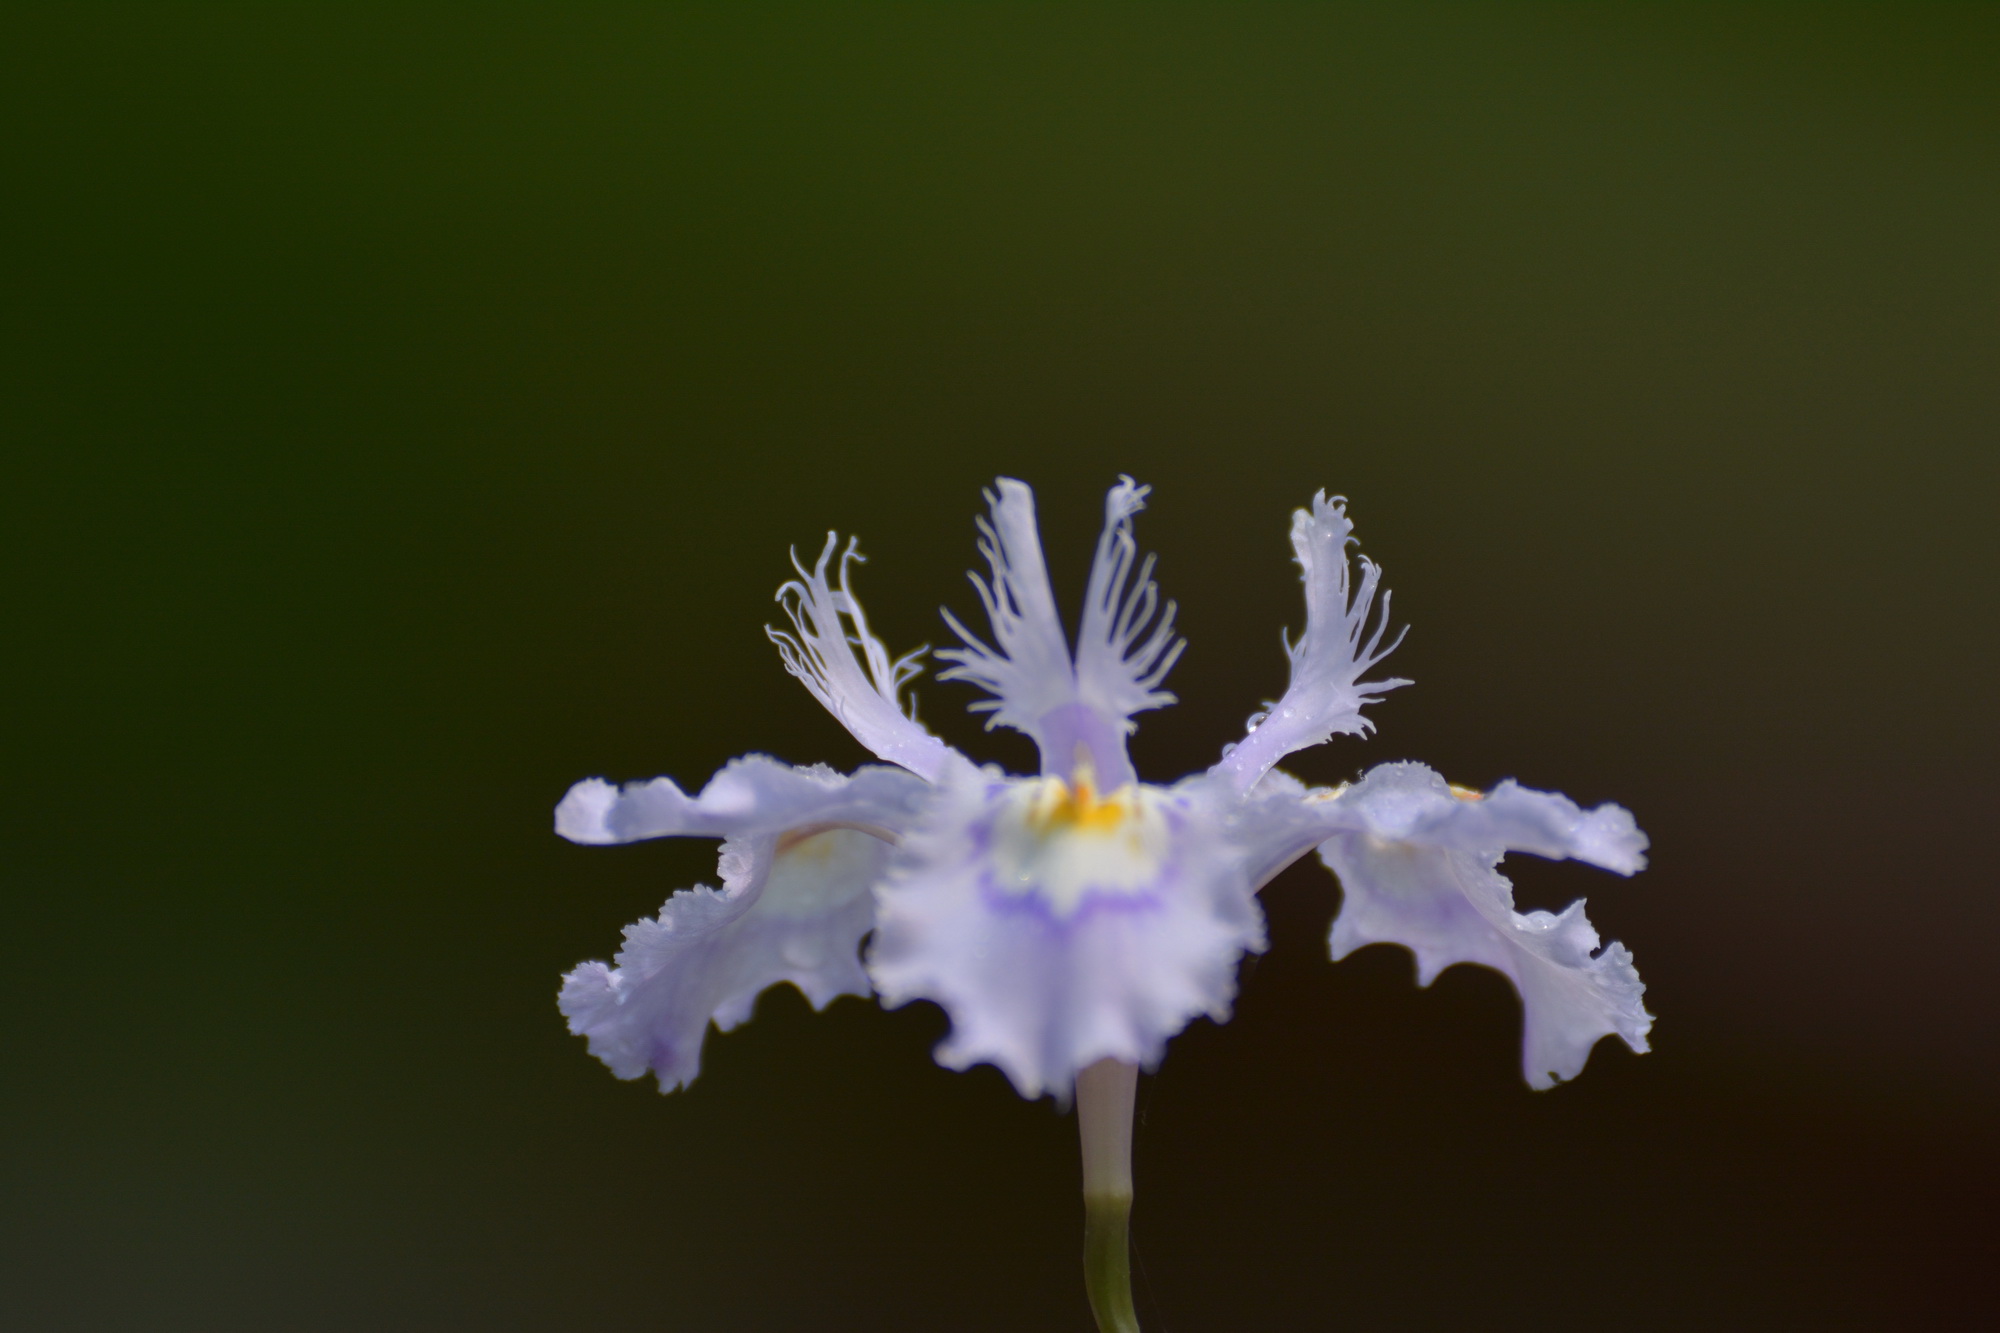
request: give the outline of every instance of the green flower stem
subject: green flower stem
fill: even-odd
[[[1129,1264],[1129,1234],[1130,1196],[1086,1199],[1085,1246],[1084,1259],[1087,1295],[1100,1333],[1140,1333],[1131,1295]]]
[[[1075,1087],[1082,1148],[1083,1190],[1086,1214],[1084,1263],[1087,1295],[1100,1333],[1140,1333],[1131,1295],[1129,1256],[1129,1218],[1133,1195],[1130,1160],[1137,1067],[1104,1059],[1079,1072]]]

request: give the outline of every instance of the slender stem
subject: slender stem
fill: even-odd
[[[1084,1262],[1088,1298],[1100,1333],[1140,1333],[1131,1293],[1129,1265],[1129,1221],[1130,1197],[1086,1199],[1085,1249]]]
[[[1109,1059],[1089,1065],[1076,1076],[1076,1095],[1082,1151],[1083,1189],[1086,1214],[1084,1262],[1087,1294],[1100,1333],[1140,1333],[1131,1295],[1129,1260],[1129,1218],[1132,1201],[1131,1149],[1137,1066]]]

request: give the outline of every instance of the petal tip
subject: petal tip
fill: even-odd
[[[608,815],[618,799],[618,787],[600,778],[591,778],[574,784],[554,810],[554,831],[565,839],[582,844],[607,844],[617,840],[608,827]]]
[[[1647,863],[1644,853],[1650,844],[1647,835],[1638,828],[1634,816],[1622,806],[1607,803],[1589,811],[1575,833],[1577,858],[1628,877],[1644,869]]]

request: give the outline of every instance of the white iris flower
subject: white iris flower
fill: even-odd
[[[981,766],[929,733],[899,701],[916,655],[894,661],[870,629],[849,581],[856,550],[830,536],[815,565],[779,590],[793,628],[769,631],[787,667],[862,744],[887,763],[847,776],[752,755],[731,762],[692,798],[665,777],[616,787],[596,778],[575,785],[556,809],[556,831],[577,843],[617,843],[672,835],[721,838],[720,887],[676,892],[656,917],[630,926],[614,965],[586,962],[566,977],[559,1001],[572,1029],[623,1079],[651,1071],[669,1092],[696,1077],[705,1029],[744,1022],[765,987],[789,980],[817,1007],[842,994],[937,1002],[952,1022],[936,1058],[951,1068],[995,1064],[1024,1096],[1079,1094],[1085,1127],[1086,1194],[1127,1200],[1131,1081],[1193,1017],[1228,1018],[1240,956],[1266,947],[1258,890],[1313,848],[1344,888],[1329,944],[1334,960],[1374,941],[1401,944],[1416,954],[1420,985],[1454,962],[1483,963],[1508,975],[1524,1003],[1523,1075],[1537,1089],[1579,1074],[1598,1038],[1613,1034],[1643,1052],[1651,1022],[1629,951],[1600,941],[1577,902],[1561,913],[1517,912],[1497,865],[1510,850],[1585,861],[1627,876],[1642,867],[1646,839],[1622,807],[1580,808],[1565,797],[1504,782],[1485,795],[1452,786],[1419,763],[1387,763],[1340,789],[1309,788],[1272,766],[1292,751],[1372,729],[1361,708],[1406,681],[1363,679],[1396,645],[1384,642],[1389,598],[1371,561],[1350,572],[1351,527],[1343,500],[1322,495],[1294,515],[1291,538],[1307,592],[1306,630],[1289,652],[1290,686],[1209,769],[1167,787],[1140,782],[1126,753],[1135,713],[1175,701],[1160,685],[1183,647],[1130,530],[1148,490],[1125,478],[1110,491],[1074,652],[1051,596],[1029,487],[1001,478],[979,527],[991,577],[972,576],[991,625],[990,644],[950,620],[962,640],[939,679],[972,681],[991,696],[972,706],[1038,743],[1042,773],[1026,778]],[[1104,1328],[1130,1327],[1129,1309],[1099,1307]]]

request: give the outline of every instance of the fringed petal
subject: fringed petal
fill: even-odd
[[[1249,720],[1247,738],[1231,747],[1211,771],[1228,776],[1246,790],[1287,753],[1326,742],[1335,732],[1360,736],[1373,728],[1360,710],[1383,693],[1411,682],[1401,679],[1366,682],[1360,679],[1401,643],[1402,634],[1383,645],[1389,618],[1389,595],[1385,590],[1376,609],[1381,569],[1365,557],[1360,558],[1362,576],[1358,588],[1351,586],[1347,549],[1354,541],[1343,498],[1316,494],[1311,511],[1295,510],[1291,538],[1306,590],[1307,626],[1298,643],[1285,643],[1291,678],[1283,698]]]
[[[929,999],[945,1008],[953,1027],[936,1056],[948,1068],[995,1064],[1024,1096],[1068,1096],[1076,1071],[1102,1058],[1156,1065],[1168,1040],[1199,1014],[1223,1021],[1234,997],[1236,962],[1243,952],[1264,948],[1263,920],[1215,814],[1197,795],[1134,787],[1102,797],[1054,779],[1005,780],[989,769],[983,779],[953,784],[942,792],[928,819],[906,838],[881,889],[869,971],[886,1005]]]
[[[600,961],[582,964],[565,977],[558,1003],[572,1030],[623,1080],[653,1071],[664,1093],[696,1078],[707,1025],[727,1030],[751,1016],[757,996],[770,985],[791,981],[817,1009],[843,993],[866,997],[871,989],[859,959],[859,941],[873,926],[872,888],[889,858],[890,844],[853,828],[823,827],[796,837],[761,833],[725,841],[718,866],[723,888],[700,886],[674,894],[657,916],[625,928],[625,944],[610,967]]]
[[[956,664],[939,674],[939,680],[966,680],[992,696],[971,705],[972,711],[991,713],[987,726],[1007,726],[1043,742],[1042,718],[1075,701],[1076,683],[1068,646],[1052,593],[1038,535],[1032,490],[1017,480],[1001,477],[986,495],[991,517],[979,519],[980,549],[991,569],[991,580],[969,574],[991,625],[993,644],[988,646],[947,611],[944,617],[965,646],[938,651],[937,658]]]
[[[971,705],[972,711],[989,713],[988,727],[1005,725],[1031,737],[1040,749],[1043,773],[1071,777],[1087,764],[1093,779],[1114,786],[1135,780],[1126,750],[1131,713],[1174,702],[1159,686],[1181,651],[1181,641],[1172,633],[1173,605],[1160,610],[1149,558],[1137,566],[1130,517],[1142,507],[1146,490],[1124,477],[1106,499],[1106,522],[1093,566],[1077,652],[1073,661],[1051,593],[1037,532],[1032,492],[1021,482],[1002,478],[987,496],[992,516],[980,521],[982,551],[991,566],[991,581],[970,575],[992,627],[991,647],[945,611],[945,618],[965,646],[938,652],[939,658],[954,663],[938,679],[968,681],[991,696]]]
[[[1538,1090],[1579,1075],[1599,1037],[1616,1034],[1635,1051],[1645,1052],[1652,1019],[1642,1005],[1643,988],[1628,950],[1616,942],[1603,947],[1579,900],[1560,913],[1514,911],[1510,882],[1494,869],[1509,850],[1584,860],[1626,875],[1643,867],[1646,840],[1627,811],[1609,804],[1586,812],[1565,797],[1504,783],[1485,797],[1453,788],[1422,764],[1383,764],[1320,808],[1343,829],[1320,845],[1321,858],[1341,881],[1344,902],[1330,934],[1330,954],[1336,961],[1367,943],[1403,944],[1416,955],[1419,983],[1427,986],[1444,967],[1463,962],[1490,966],[1510,977],[1523,1003],[1523,1073]]]
[[[793,553],[793,563],[799,577],[782,585],[777,596],[792,623],[792,632],[766,626],[766,632],[778,647],[785,666],[871,753],[933,781],[956,753],[917,723],[913,704],[907,714],[899,700],[900,688],[921,671],[916,664],[924,648],[892,661],[882,643],[870,633],[861,605],[850,589],[850,565],[862,559],[853,540],[840,552],[837,587],[829,583],[828,570],[839,541],[831,532],[814,568],[808,572]],[[860,647],[867,671],[855,659],[854,647]]]
[[[1124,476],[1107,496],[1105,525],[1094,558],[1076,652],[1076,673],[1080,701],[1116,721],[1129,734],[1131,714],[1175,703],[1175,696],[1159,687],[1184,648],[1184,641],[1172,631],[1176,606],[1170,601],[1160,608],[1151,554],[1138,561],[1131,520],[1144,506],[1149,489]]]
[[[901,769],[870,766],[847,778],[823,766],[796,768],[753,754],[730,762],[692,799],[665,777],[618,788],[597,778],[576,784],[557,808],[557,831],[575,842],[603,844],[677,835],[725,838],[718,863],[722,889],[700,886],[674,894],[658,916],[629,926],[615,963],[587,962],[566,976],[558,1002],[571,1027],[623,1079],[654,1069],[664,1092],[696,1076],[705,1028],[711,1020],[725,1030],[749,1016],[758,993],[777,982],[792,981],[817,1008],[841,994],[870,993],[858,956],[859,941],[874,924],[871,889],[886,865],[891,845],[917,819],[932,790],[926,782]]]

